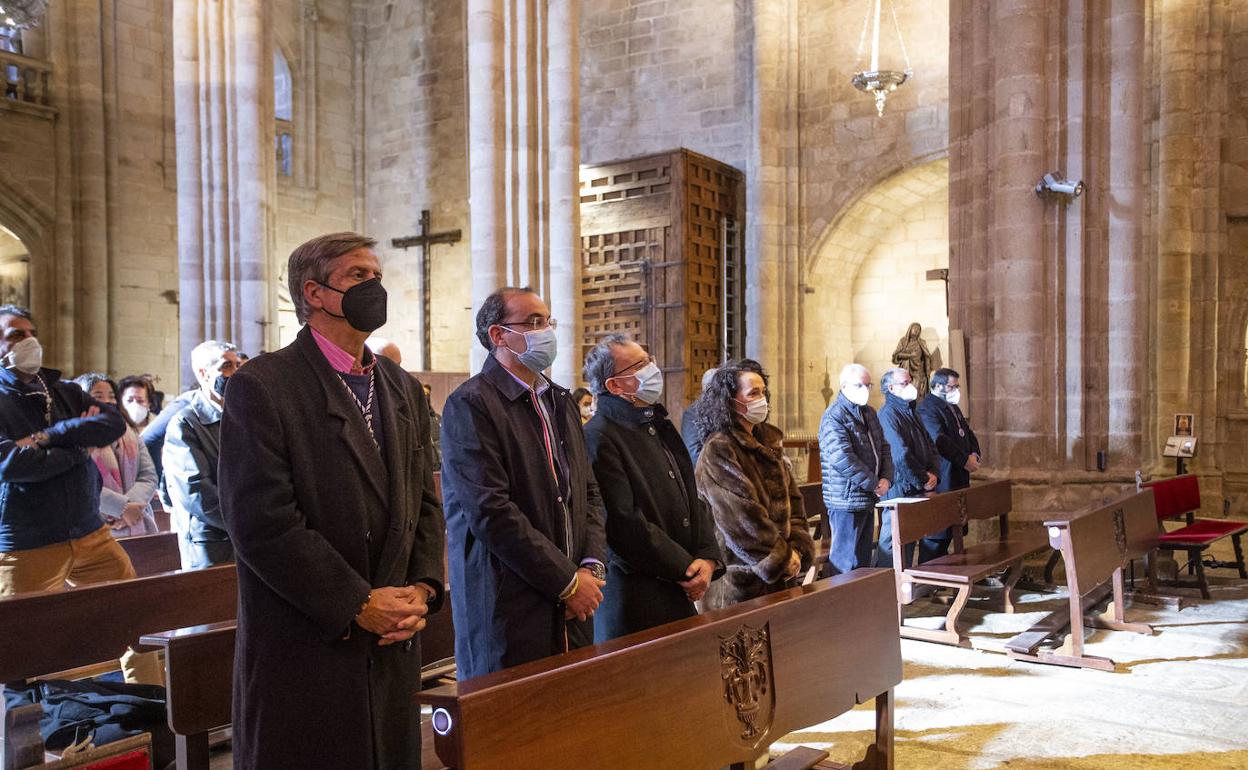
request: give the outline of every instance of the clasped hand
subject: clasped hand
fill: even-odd
[[[379,645],[384,646],[408,640],[425,627],[429,595],[426,589],[419,585],[398,587],[381,587],[373,590],[366,605],[355,619],[357,625],[381,637]]]
[[[677,583],[685,592],[688,599],[694,602],[699,601],[706,593],[714,573],[715,563],[705,559],[695,559],[688,567],[685,574],[687,580]]]
[[[576,591],[564,601],[565,607],[565,619],[570,620],[574,618],[583,622],[589,619],[601,603],[603,597],[601,589],[607,582],[596,579],[588,568],[581,568],[577,570],[578,581]]]

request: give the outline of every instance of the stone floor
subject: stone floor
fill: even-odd
[[[904,679],[895,692],[896,767],[948,770],[1124,770],[1198,768],[1202,770],[1248,770],[1248,581],[1229,578],[1233,570],[1215,570],[1212,601],[1193,600],[1180,611],[1138,605],[1128,606],[1127,619],[1152,624],[1157,633],[1150,637],[1123,632],[1095,631],[1088,635],[1087,653],[1112,658],[1118,665],[1114,673],[1013,661],[1002,654],[903,639]],[[874,711],[869,703],[837,719],[791,734],[772,746],[776,754],[798,745],[824,747],[838,762],[859,759],[872,737]],[[962,617],[973,638],[999,644],[1064,603],[1064,594],[1023,592],[1019,614],[1007,615],[970,605]],[[213,755],[212,770],[228,770],[232,764],[227,746]],[[1229,546],[1213,555],[1230,560]]]
[[[1061,770],[1183,768],[1207,770],[1248,770],[1248,581],[1218,577],[1211,601],[1194,601],[1180,611],[1129,605],[1127,619],[1152,624],[1156,632],[1152,637],[1123,632],[1097,631],[1087,635],[1087,653],[1112,658],[1118,666],[1114,673],[1014,661],[1001,654],[903,639],[904,680],[895,692],[896,767],[950,770],[985,770],[993,768]],[[859,759],[872,735],[874,713],[870,703],[834,720],[784,737],[772,752],[803,744],[827,749],[838,762]],[[1052,594],[1024,593],[1019,614],[1011,615],[968,608],[963,617],[973,638],[1001,643],[1065,602]],[[1235,575],[1231,570],[1216,570],[1211,575]]]

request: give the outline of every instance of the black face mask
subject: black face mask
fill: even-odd
[[[223,399],[224,398],[227,385],[229,378],[225,375],[222,374],[217,376],[213,384],[213,389],[216,394]]]
[[[326,284],[318,282],[324,287],[343,295],[341,305],[343,315],[337,315],[325,309],[326,314],[346,320],[350,326],[361,332],[371,333],[385,324],[387,317],[387,293],[379,278],[374,278],[355,285],[345,291],[340,290]]]

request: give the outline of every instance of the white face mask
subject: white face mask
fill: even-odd
[[[863,384],[854,384],[852,385],[847,385],[842,388],[842,392],[849,401],[854,404],[860,406],[867,404],[870,393],[869,387]]]
[[[895,395],[908,402],[916,400],[918,396],[917,388],[913,383],[909,383],[901,389],[901,392]]]
[[[658,402],[662,395],[664,383],[663,372],[654,362],[650,362],[633,375],[637,382],[637,389],[632,395],[645,404],[652,405]]]
[[[33,337],[27,337],[13,345],[3,359],[5,368],[14,369],[26,374],[35,374],[40,370],[42,363],[43,350],[37,339]]]
[[[742,404],[746,410],[744,415],[747,421],[753,424],[760,424],[766,420],[769,410],[769,404],[765,397],[749,402],[743,402],[737,401],[737,403]]]
[[[124,407],[132,422],[139,424],[146,419],[150,412],[149,407],[143,404],[135,402],[125,403]]]
[[[952,405],[958,405],[960,402],[961,393],[960,388],[956,390],[948,391],[943,395],[946,402]]]

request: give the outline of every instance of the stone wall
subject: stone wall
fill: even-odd
[[[684,147],[745,170],[749,155],[753,60],[753,3],[748,0],[585,0],[581,12],[581,163],[594,164]]]
[[[435,3],[400,3],[377,0],[367,4],[364,50],[363,176],[365,188],[362,230],[380,241],[390,300],[390,321],[379,333],[394,340],[402,348],[406,367],[444,371],[467,371],[473,338],[468,230],[468,182],[463,0],[441,0]],[[420,330],[419,249],[394,250],[389,240],[417,233],[420,210],[429,208],[434,232],[461,229],[464,237],[459,243],[432,247],[432,362],[420,362]]]

